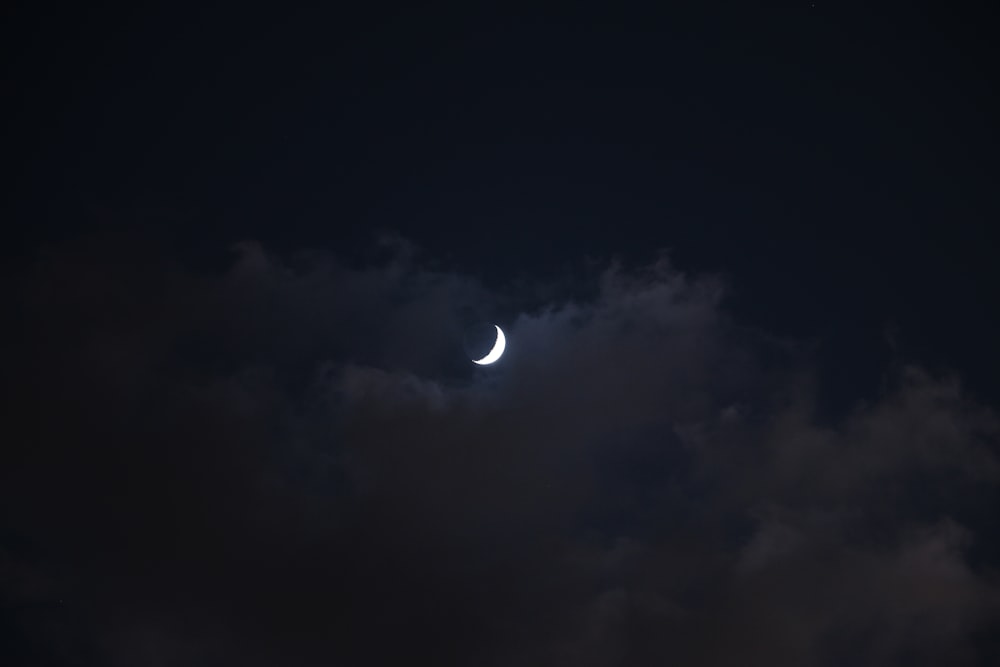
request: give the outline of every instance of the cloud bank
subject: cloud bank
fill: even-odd
[[[319,252],[279,258],[253,242],[236,245],[232,265],[218,272],[187,269],[152,245],[102,238],[50,251],[19,278],[16,308],[23,321],[4,386],[9,397],[0,456],[0,591],[12,664],[119,665],[371,665],[408,663],[507,666],[988,664],[998,653],[998,548],[992,514],[1000,487],[997,414],[963,394],[960,382],[905,365],[894,371],[880,396],[832,423],[817,419],[816,376],[805,348],[741,326],[725,310],[720,280],[682,274],[665,261],[638,268],[600,266],[571,298],[543,285],[494,290],[458,272],[427,268],[412,247],[395,245],[385,262],[354,268]],[[475,368],[462,357],[462,328],[481,316],[498,320],[508,333],[508,353],[494,368]]]

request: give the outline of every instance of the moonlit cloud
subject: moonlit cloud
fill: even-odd
[[[153,664],[163,660],[261,665],[370,664],[419,660],[437,664],[546,665],[748,664],[795,665],[975,664],[998,621],[998,581],[975,549],[990,548],[988,504],[998,500],[997,414],[964,394],[961,383],[905,364],[880,395],[833,424],[815,419],[817,377],[805,348],[743,327],[722,307],[726,286],[713,277],[685,275],[663,261],[647,267],[599,266],[587,297],[524,284],[517,294],[487,288],[473,277],[425,266],[409,243],[381,264],[354,268],[317,252],[280,258],[254,242],[237,245],[231,266],[217,273],[194,271],[130,242],[96,242],[51,252],[22,277],[20,303],[28,317],[22,357],[6,380],[14,409],[4,424],[0,495],[12,544],[1,552],[9,573],[0,585],[7,606],[34,610],[16,618],[27,657],[49,645],[63,659],[91,655],[98,664]],[[508,351],[489,373],[476,373],[461,353],[462,318],[479,307],[507,313]]]

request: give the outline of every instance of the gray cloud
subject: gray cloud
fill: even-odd
[[[905,366],[878,399],[832,424],[816,420],[815,377],[806,348],[742,327],[724,311],[724,285],[715,278],[683,275],[664,260],[635,270],[613,265],[594,271],[591,289],[568,291],[522,284],[517,294],[488,288],[469,276],[426,267],[415,247],[391,238],[385,263],[355,268],[318,253],[279,259],[252,242],[236,246],[233,265],[219,274],[194,272],[139,244],[104,241],[51,253],[22,278],[23,354],[6,380],[13,400],[1,457],[4,555],[14,574],[0,579],[23,662],[138,665],[233,662],[252,665],[373,664],[418,660],[439,664],[534,665],[758,664],[781,665],[987,664],[990,647],[981,639],[997,627],[996,560],[986,507],[998,500],[997,413],[965,396],[958,381]],[[473,368],[461,355],[462,326],[482,315],[496,317],[508,332],[509,352],[495,368]]]

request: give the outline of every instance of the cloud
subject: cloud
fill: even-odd
[[[5,385],[11,400],[0,453],[3,562],[11,566],[0,591],[23,662],[141,665],[217,662],[253,665],[374,664],[415,660],[454,665],[836,664],[987,664],[991,647],[982,639],[997,628],[996,548],[984,508],[998,500],[997,415],[965,395],[958,381],[904,366],[882,395],[834,423],[818,421],[814,373],[806,348],[741,326],[724,310],[724,285],[713,277],[684,275],[663,259],[647,267],[605,266],[581,290],[519,284],[517,293],[488,288],[470,276],[428,267],[413,244],[389,238],[382,262],[354,267],[315,251],[279,259],[255,242],[236,245],[231,266],[215,273],[190,269],[151,244],[105,239],[51,251],[19,280],[25,334]],[[497,318],[508,332],[509,352],[494,368],[476,369],[461,356],[462,327],[483,316]]]

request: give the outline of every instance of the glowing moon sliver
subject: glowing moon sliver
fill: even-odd
[[[505,339],[505,335],[499,326],[494,325],[496,329],[497,337],[493,347],[487,355],[478,360],[472,360],[474,364],[483,365],[488,365],[494,363],[501,357],[504,352],[506,344]]]

